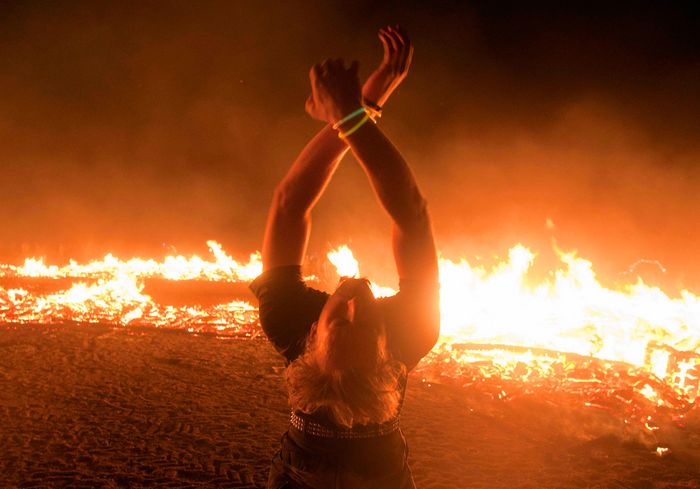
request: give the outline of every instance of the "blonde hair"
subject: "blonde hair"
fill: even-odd
[[[315,341],[309,341],[303,354],[292,362],[285,371],[291,407],[308,414],[323,408],[333,422],[340,426],[349,428],[356,424],[362,425],[389,421],[398,415],[402,394],[401,377],[406,375],[406,367],[400,362],[389,359],[379,359],[376,369],[369,371],[358,369],[337,370],[330,372],[323,372],[315,359]]]

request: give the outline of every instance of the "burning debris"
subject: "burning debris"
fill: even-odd
[[[565,395],[591,409],[613,413],[635,432],[653,443],[663,425],[682,426],[700,393],[700,297],[684,289],[676,299],[641,281],[620,290],[607,289],[597,281],[590,262],[569,253],[559,253],[565,268],[554,271],[542,284],[530,285],[526,276],[536,256],[521,244],[510,249],[508,259],[489,269],[461,261],[440,260],[442,340],[416,370],[426,381],[462,385],[504,402],[528,396]],[[253,253],[247,263],[239,263],[226,254],[217,242],[207,242],[212,258],[169,256],[162,261],[137,259],[121,260],[111,255],[88,264],[48,265],[40,259],[29,258],[20,266],[0,265],[0,324],[108,323],[116,326],[180,328],[195,333],[211,333],[221,337],[254,337],[260,334],[256,308],[248,302],[246,284],[262,271],[260,256]],[[340,247],[327,255],[340,275],[359,275],[359,264],[348,247]],[[197,296],[188,300],[175,300],[174,284]],[[393,295],[394,289],[371,284],[376,296]],[[659,447],[657,455],[666,455],[667,448]]]
[[[65,266],[45,265],[41,259],[28,258],[22,266],[3,266],[0,270],[0,323],[33,323],[52,324],[70,322],[163,327],[186,329],[192,332],[206,332],[245,336],[257,335],[257,309],[248,302],[229,297],[228,301],[207,306],[195,305],[161,305],[144,291],[150,281],[189,281],[240,283],[252,280],[262,269],[259,254],[252,255],[248,263],[240,264],[224,253],[220,244],[209,240],[208,245],[214,259],[209,261],[197,257],[169,256],[161,262],[136,258],[123,261],[109,254],[101,261],[94,261],[84,265],[72,262]]]

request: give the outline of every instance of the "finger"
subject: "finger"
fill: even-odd
[[[389,63],[390,61],[392,48],[387,37],[389,35],[384,31],[380,31],[378,35],[379,39],[383,46],[383,63]]]
[[[413,56],[414,50],[413,45],[409,44],[407,48],[408,52],[408,53],[403,63],[402,69],[402,73],[406,73],[408,70],[411,64]]]
[[[398,42],[403,46],[407,46],[408,44],[408,39],[402,31],[400,27],[397,24],[392,30]]]
[[[407,32],[402,26],[398,25],[397,24],[396,29],[396,30],[402,39],[404,44],[407,45],[411,45],[411,41],[409,36]]]
[[[391,29],[393,34],[400,46],[397,62],[397,68],[401,73],[405,73],[407,71],[411,61],[413,53],[413,47],[408,37],[403,29],[398,25]]]
[[[378,35],[380,38],[388,36],[388,28],[386,27],[382,27],[384,28],[380,28],[378,32]]]
[[[312,112],[314,105],[313,95],[309,95],[305,103],[305,110],[310,113]]]
[[[331,58],[327,58],[321,63],[320,68],[320,73],[324,74],[328,74],[329,67],[332,62]]]
[[[403,72],[405,65],[405,61],[408,55],[408,47],[399,29],[398,25],[387,27],[390,38],[397,47],[393,60],[392,66],[399,72]]]
[[[402,72],[407,72],[410,65],[412,61],[414,49],[413,45],[409,36],[405,29],[404,30],[401,26],[397,26],[398,32],[402,39],[405,49],[405,57],[402,68]]]
[[[310,68],[309,75],[310,79],[312,82],[314,81],[320,76],[321,72],[321,68],[319,64],[318,63],[313,65],[312,64],[311,70]]]
[[[388,35],[390,40],[393,44],[395,51],[394,55],[397,60],[398,61],[405,56],[404,49],[404,45],[403,41],[397,31],[393,27],[388,30]]]
[[[396,32],[390,26],[387,31],[387,39],[391,46],[391,53],[390,64],[394,70],[400,70],[404,57],[405,59],[404,47],[401,43]]]
[[[393,34],[391,27],[388,27],[386,31],[386,37],[391,47],[394,51],[398,51],[399,45]]]
[[[359,68],[359,64],[357,60],[353,60],[350,66],[349,71],[349,72],[352,76],[356,77],[358,76]]]
[[[398,25],[392,29],[393,35],[397,42],[399,46],[399,50],[397,58],[397,67],[399,71],[403,72],[405,65],[406,57],[407,59],[409,53],[408,46],[405,42],[405,40],[398,29]]]
[[[394,39],[392,34],[387,30],[384,38],[386,42],[387,48],[385,52],[384,63],[391,67],[393,70],[397,69],[398,59],[400,55],[399,49],[395,39]]]

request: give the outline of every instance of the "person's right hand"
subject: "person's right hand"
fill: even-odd
[[[407,75],[413,56],[413,46],[406,32],[399,25],[385,27],[379,30],[378,36],[383,46],[383,58],[380,64],[364,83],[362,93],[364,100],[383,106],[389,97]]]
[[[342,59],[325,60],[325,61],[312,67],[310,73],[311,88],[312,92],[306,103],[306,110],[313,118],[333,124],[361,106],[361,90],[358,75],[358,65],[356,61],[346,68]]]

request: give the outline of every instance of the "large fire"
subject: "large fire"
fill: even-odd
[[[676,298],[638,279],[635,284],[613,290],[600,284],[590,262],[571,253],[558,252],[563,266],[539,284],[530,284],[527,277],[536,255],[521,244],[509,250],[508,258],[489,268],[471,265],[467,260],[440,259],[442,340],[418,370],[427,378],[457,378],[462,385],[495,378],[519,382],[521,386],[546,386],[586,393],[588,405],[604,407],[613,401],[625,403],[628,417],[641,420],[648,431],[656,429],[649,409],[662,409],[680,419],[694,404],[699,393],[700,337],[700,297],[684,289]],[[126,326],[149,326],[179,328],[198,333],[206,332],[224,336],[258,336],[257,311],[244,292],[224,303],[164,305],[146,292],[149,283],[197,282],[201,284],[219,284],[231,290],[245,291],[245,285],[262,271],[259,253],[253,254],[245,264],[235,261],[214,241],[207,242],[212,258],[169,256],[162,261],[138,259],[122,260],[111,255],[86,264],[48,265],[41,259],[27,258],[22,266],[0,265],[0,323],[11,324],[103,323]],[[343,246],[327,254],[340,276],[359,275],[359,265],[349,248]],[[393,289],[372,284],[376,296],[393,295]],[[493,394],[501,398],[509,397],[501,382]]]
[[[214,260],[205,260],[199,257],[168,256],[161,262],[136,258],[124,261],[109,254],[102,259],[83,265],[73,261],[64,266],[46,265],[42,259],[27,258],[22,266],[1,266],[0,279],[15,287],[0,287],[0,323],[34,323],[51,324],[65,322],[104,323],[123,325],[143,325],[182,328],[195,332],[210,331],[249,333],[257,321],[255,309],[249,302],[238,300],[206,307],[189,305],[185,306],[160,305],[143,291],[147,279],[163,279],[171,281],[202,280],[213,282],[246,282],[258,275],[262,269],[259,253],[251,255],[248,263],[240,264],[227,255],[218,243],[209,240],[208,245]]]

